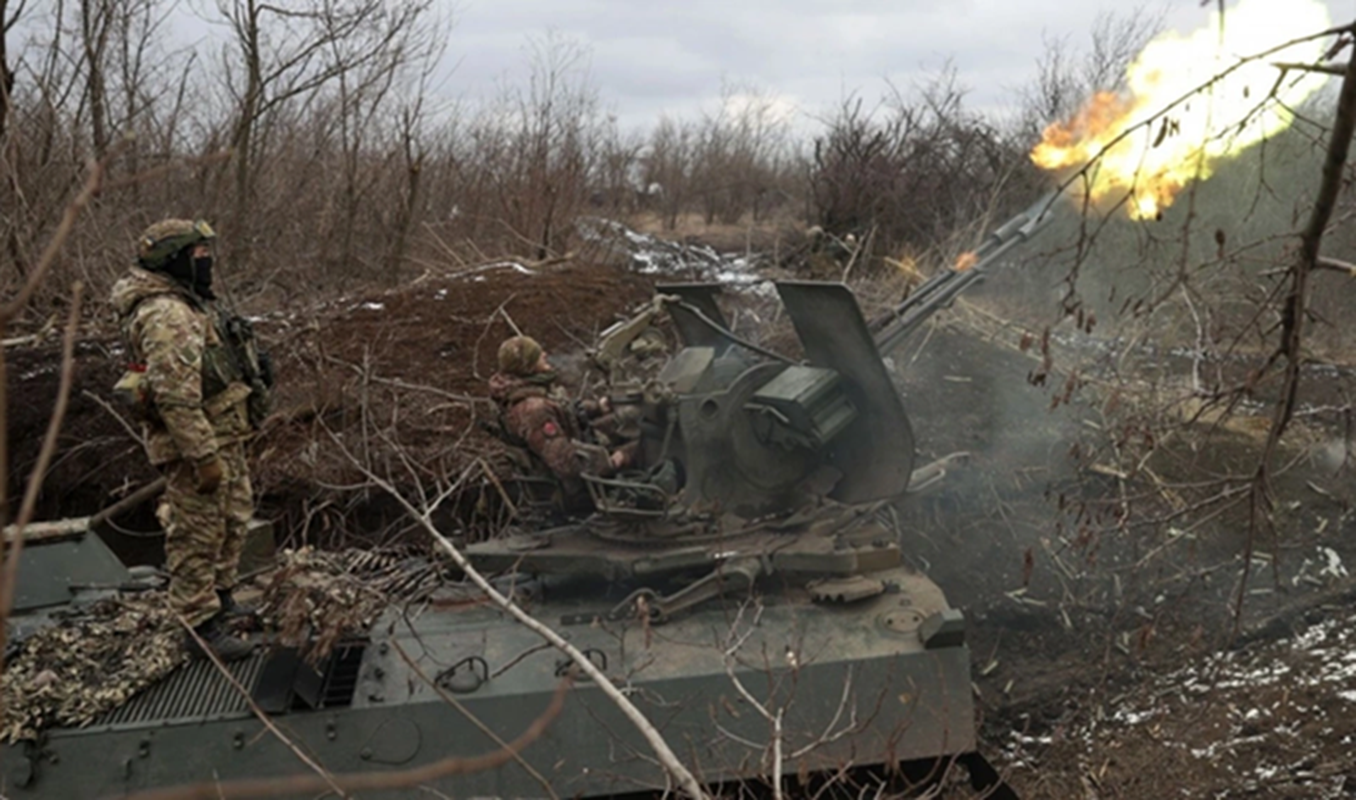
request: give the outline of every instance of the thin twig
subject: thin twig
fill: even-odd
[[[452,695],[432,680],[399,643],[393,639],[392,643],[397,653],[410,669],[446,703],[461,714],[474,726],[503,749],[508,750],[510,745],[500,737],[462,704]],[[558,796],[553,790],[549,781],[536,769],[523,759],[517,751],[513,751],[513,759],[542,786],[547,795],[555,800]],[[405,623],[413,627],[408,618]]]
[[[513,598],[506,596],[476,569],[459,549],[436,528],[428,512],[416,508],[395,487],[359,462],[344,448],[354,466],[365,474],[370,481],[385,491],[402,506],[435,543],[494,603],[527,628],[543,638],[571,658],[573,662],[637,729],[649,744],[666,773],[688,796],[704,800],[709,796],[693,774],[684,766],[656,728],[596,665],[574,645],[552,628],[525,611]],[[336,439],[336,443],[343,449],[343,444]]]
[[[99,405],[114,418],[129,436],[141,446],[145,447],[145,440],[140,431],[136,430],[128,420],[103,398],[88,390],[82,390],[81,395]]]
[[[268,730],[304,764],[316,773],[322,781],[318,789],[328,789],[343,797],[349,796],[337,783],[334,776],[305,752],[275,725],[270,717],[256,702],[251,693],[229,670],[218,655],[187,622],[182,616],[176,614],[181,624],[203,653],[210,659],[217,670],[246,702],[252,712]],[[225,786],[214,784],[212,797],[245,796],[226,791]],[[173,796],[192,797],[193,786],[179,788],[186,794]],[[172,787],[164,791],[175,792],[176,788]]]

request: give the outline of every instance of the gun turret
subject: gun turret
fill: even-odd
[[[674,284],[657,286],[658,295],[635,319],[609,329],[597,354],[610,353],[615,364],[625,346],[662,310],[668,313],[684,345],[653,381],[662,391],[640,403],[643,462],[651,465],[673,459],[686,479],[683,508],[696,514],[718,509],[750,520],[786,512],[803,502],[809,485],[833,500],[846,503],[872,502],[900,496],[912,483],[914,440],[902,400],[881,357],[978,281],[1013,248],[1028,241],[1049,222],[1058,194],[1052,191],[995,230],[957,264],[923,283],[897,306],[868,322],[849,288],[841,284],[809,281],[777,281],[775,287],[802,347],[803,358],[794,360],[733,333],[715,300],[719,284]],[[625,515],[628,501],[611,504],[605,494],[594,494],[596,508]],[[646,514],[671,515],[676,507],[663,502]],[[587,478],[595,488],[612,484]]]
[[[936,312],[951,305],[955,298],[971,286],[983,280],[988,269],[1014,247],[1029,240],[1053,218],[1051,211],[1059,193],[1052,191],[988,235],[975,251],[963,255],[956,267],[942,271],[928,279],[894,308],[872,320],[869,326],[881,354],[887,353],[902,342]]]

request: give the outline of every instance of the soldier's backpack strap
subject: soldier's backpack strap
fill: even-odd
[[[213,308],[213,322],[243,382],[252,389],[247,400],[247,412],[251,427],[258,430],[272,410],[273,400],[272,395],[275,379],[271,359],[266,351],[259,347],[252,324],[249,320],[224,308]]]

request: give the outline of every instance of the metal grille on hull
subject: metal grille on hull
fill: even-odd
[[[366,641],[338,646],[331,657],[322,702],[324,708],[351,706],[356,689]]]
[[[221,674],[217,666],[209,660],[193,660],[122,706],[109,712],[94,722],[91,727],[233,716],[250,712],[247,698]],[[257,651],[248,658],[225,666],[247,693],[252,693],[266,658],[266,651]]]

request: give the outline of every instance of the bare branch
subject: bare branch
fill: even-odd
[[[91,163],[89,176],[79,194],[67,205],[59,224],[43,253],[36,267],[29,275],[24,285],[13,300],[0,306],[0,338],[3,338],[3,328],[22,311],[52,266],[70,234],[78,217],[88,203],[99,193],[108,163],[126,146],[126,142],[113,149],[103,161]]]
[[[375,484],[394,498],[432,539],[437,547],[448,556],[480,590],[521,624],[547,641],[571,658],[578,669],[587,674],[597,688],[614,703],[647,741],[667,773],[689,797],[705,799],[708,795],[692,773],[680,761],[659,732],[641,712],[589,658],[552,628],[530,615],[514,599],[503,594],[475,568],[459,549],[436,528],[428,511],[417,509],[391,484],[371,471],[350,454],[350,461]],[[336,443],[342,448],[343,444],[336,439]]]
[[[1273,66],[1284,71],[1299,71],[1320,73],[1337,76],[1345,75],[1349,67],[1348,65],[1322,64],[1312,64],[1293,62],[1273,62]]]
[[[78,283],[73,287],[72,301],[63,343],[60,388],[37,461],[29,477],[25,493],[15,525],[15,536],[0,547],[4,547],[3,580],[0,584],[0,670],[4,665],[4,654],[8,633],[7,621],[12,610],[18,576],[19,564],[24,545],[23,529],[31,519],[39,492],[56,449],[57,437],[67,409],[74,376],[74,345],[78,331],[83,285]],[[5,419],[2,388],[0,388],[0,420]],[[0,705],[0,717],[4,717],[4,708]],[[0,478],[6,477],[0,468]],[[0,322],[0,332],[4,323]]]

